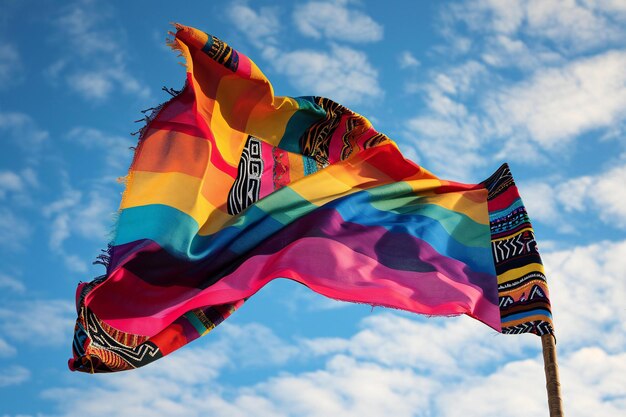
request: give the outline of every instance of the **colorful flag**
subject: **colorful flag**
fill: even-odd
[[[396,308],[421,314],[443,316],[466,314],[503,333],[552,333],[552,325],[546,282],[531,225],[507,165],[480,184],[464,184],[443,180],[403,157],[393,140],[375,130],[367,119],[328,99],[317,97],[276,97],[269,81],[251,60],[222,41],[193,28],[179,25],[171,45],[187,60],[186,86],[146,118],[126,181],[113,241],[101,259],[107,268],[105,276],[77,287],[77,318],[70,369],[88,372],[111,372],[141,367],[208,333],[273,278],[295,279],[318,293],[333,299]]]

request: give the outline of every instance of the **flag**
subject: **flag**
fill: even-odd
[[[433,316],[468,315],[503,333],[552,333],[551,315],[545,276],[529,219],[508,167],[504,165],[486,181],[473,185],[444,180],[403,157],[394,141],[376,131],[366,118],[325,97],[277,97],[268,79],[250,59],[216,37],[179,24],[170,45],[186,60],[186,82],[182,91],[171,91],[173,98],[147,115],[126,181],[113,240],[99,261],[106,265],[106,275],[78,286],[76,296],[77,314],[70,369],[87,372],[110,372],[137,368],[162,357],[212,330],[272,279],[285,278],[300,282],[315,292],[334,299],[400,309]]]

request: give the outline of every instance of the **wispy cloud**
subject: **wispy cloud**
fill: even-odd
[[[0,45],[0,89],[4,89],[9,86],[14,85],[22,79],[22,64],[20,55],[16,47],[9,42],[3,41]]]
[[[623,14],[610,4],[543,1],[513,2],[506,3],[479,0],[452,4],[442,22],[448,45],[455,49],[456,37],[464,35],[471,37],[471,44],[459,48],[446,65],[431,71],[427,81],[411,89],[422,96],[425,106],[420,112],[406,122],[407,130],[404,136],[421,160],[439,174],[465,180],[475,180],[477,173],[503,159],[533,165],[545,164],[558,154],[575,152],[575,142],[591,132],[599,132],[596,136],[621,136],[626,118],[626,77],[622,69],[626,66],[626,54],[621,43],[608,40],[626,39],[626,31],[616,22],[624,20]],[[596,44],[590,34],[603,25],[607,28]],[[571,29],[573,24],[580,25],[581,31]],[[449,54],[449,48],[438,52]]]
[[[526,132],[526,137],[544,148],[554,148],[568,143],[575,137],[594,128],[607,127],[626,118],[626,51],[610,51],[609,52],[571,62],[561,67],[539,70],[528,80],[495,93],[489,100],[487,110],[490,119],[496,127],[498,136],[512,135],[522,130]]]
[[[24,285],[21,281],[10,276],[2,273],[0,273],[0,288],[11,291],[15,293],[23,293],[26,289]]]
[[[75,308],[68,300],[50,300],[42,299],[40,300],[14,301],[4,304],[0,309],[0,327],[2,334],[16,341],[37,345],[55,346],[63,344],[70,340],[75,318]]]
[[[0,337],[0,357],[6,357],[13,356],[16,354],[17,350],[12,346],[7,343],[4,339]]]
[[[81,126],[73,128],[68,132],[67,137],[71,142],[78,144],[84,148],[98,153],[102,155],[108,171],[112,174],[124,174],[131,162],[133,153],[129,148],[137,142],[129,137],[125,137],[108,134],[100,130]]]
[[[420,66],[421,65],[418,59],[409,51],[404,51],[399,55],[398,60],[400,67],[405,69],[408,68],[415,68]]]
[[[0,387],[5,387],[14,385],[18,385],[23,383],[29,379],[31,374],[29,370],[21,366],[15,365],[11,365],[0,370]]]
[[[71,89],[88,100],[97,101],[106,100],[113,92],[118,90],[142,99],[150,98],[150,90],[130,72],[127,65],[128,57],[124,45],[125,31],[114,24],[114,15],[106,5],[89,1],[76,1],[61,9],[60,13],[53,23],[59,32],[58,36],[63,39],[63,43],[66,47],[61,51],[57,60],[51,63],[45,71],[46,75],[54,82],[63,74],[68,74],[64,80]]]
[[[49,246],[52,251],[59,255],[69,270],[80,273],[87,272],[88,268],[87,263],[75,254],[69,252],[66,248],[66,241],[71,237],[81,238],[90,241],[102,242],[107,240],[109,228],[112,223],[116,205],[110,197],[116,195],[111,189],[95,184],[90,192],[84,193],[66,184],[63,194],[56,200],[49,203],[43,211],[44,216],[50,219],[50,229]]]
[[[359,10],[349,8],[349,0],[329,0],[325,1],[312,1],[296,6],[293,15],[297,29],[304,35],[316,39],[333,39],[338,41],[362,43],[382,40],[384,30],[382,25],[365,13]]]
[[[277,10],[269,8],[254,9],[245,2],[238,2],[229,8],[228,16],[248,37],[251,43],[259,49],[263,57],[270,62],[273,70],[288,77],[291,83],[304,95],[328,96],[344,104],[353,104],[360,103],[369,99],[381,97],[383,93],[378,81],[378,72],[369,61],[365,53],[339,43],[330,43],[328,48],[320,49],[306,49],[284,50],[277,41],[281,28]],[[336,35],[329,35],[321,26],[316,28],[319,32],[317,36],[327,40],[345,40],[356,33],[351,25],[345,26],[347,32],[343,34],[335,28]],[[367,16],[360,12],[348,11],[346,2],[331,3],[325,2],[322,10],[335,7],[346,11],[347,15],[365,19]],[[297,9],[295,15],[296,24],[301,24],[310,11],[307,4],[306,9]],[[262,33],[262,37],[256,36]]]
[[[13,251],[17,251],[22,250],[25,246],[32,233],[32,228],[29,222],[24,218],[15,214],[13,210],[5,207],[0,207],[0,248],[4,248]]]
[[[574,0],[541,0],[500,2],[487,0],[477,0],[455,4],[450,8],[457,19],[463,21],[474,31],[498,35],[515,36],[523,35],[531,38],[548,40],[562,52],[577,52],[613,42],[619,43],[626,34],[623,24],[625,18],[623,8],[617,6],[617,2],[608,1],[578,2]]]
[[[623,352],[626,345],[626,309],[623,308],[621,298],[626,292],[626,284],[622,278],[626,265],[626,241],[603,241],[587,246],[580,246],[569,249],[552,252],[544,255],[549,279],[551,300],[554,307],[559,341],[570,349],[587,346],[600,346],[610,352]]]
[[[520,187],[523,192],[527,206],[534,218],[543,222],[553,224],[563,218],[563,214],[586,214],[602,221],[608,225],[622,229],[626,229],[626,190],[623,185],[626,174],[626,163],[617,162],[614,166],[596,174],[580,176],[566,179],[552,178],[547,181],[524,183]]]
[[[382,90],[378,85],[378,72],[369,62],[366,54],[348,47],[332,44],[329,51],[299,50],[283,53],[274,65],[277,70],[290,78],[292,83],[305,95],[317,95],[331,97],[335,100],[342,103],[358,103],[369,98],[376,98],[382,95]]]
[[[23,148],[31,150],[39,149],[42,145],[49,137],[49,133],[37,127],[37,123],[29,115],[19,112],[0,112],[0,130],[8,133],[2,136],[7,139],[11,140],[15,144]]]

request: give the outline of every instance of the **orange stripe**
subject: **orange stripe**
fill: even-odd
[[[199,178],[203,177],[208,161],[210,145],[206,139],[192,136],[183,133],[164,130],[151,130],[141,145],[141,156],[137,158],[133,167],[133,171],[162,172],[177,172],[182,173]]]

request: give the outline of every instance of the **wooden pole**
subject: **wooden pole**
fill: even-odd
[[[564,417],[561,395],[561,390],[556,353],[555,341],[553,335],[549,334],[541,335],[543,353],[545,374],[546,376],[546,385],[548,396],[548,402],[550,417]]]

